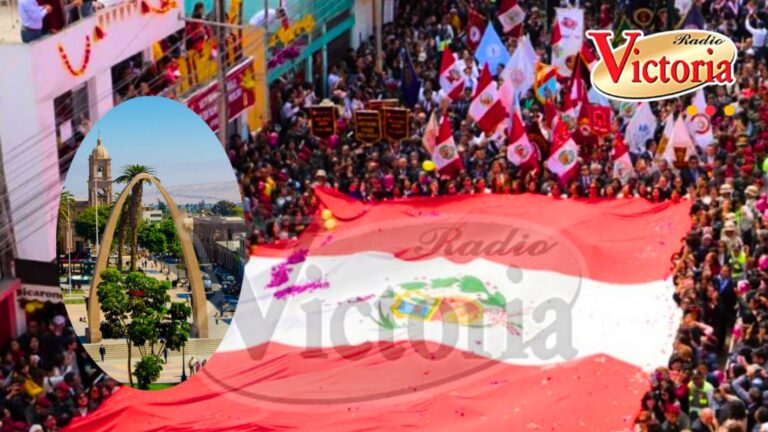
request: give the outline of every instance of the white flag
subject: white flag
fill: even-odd
[[[646,142],[652,138],[656,129],[658,122],[651,109],[649,104],[647,103],[641,103],[639,107],[635,112],[628,124],[625,132],[625,136],[631,153],[639,154],[646,150]]]

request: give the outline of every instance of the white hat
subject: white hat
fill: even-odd
[[[60,315],[56,315],[53,319],[53,324],[57,326],[63,325],[66,323],[66,319],[64,316]]]
[[[42,426],[38,424],[35,424],[30,427],[29,432],[43,432],[44,430]]]

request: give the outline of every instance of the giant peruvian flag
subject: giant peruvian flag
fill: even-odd
[[[491,133],[497,128],[498,124],[504,120],[506,115],[503,102],[499,99],[497,84],[492,78],[487,64],[485,64],[480,75],[475,93],[469,109],[469,114],[483,131],[487,133]]]
[[[200,430],[223,431],[309,430],[317,432],[400,430],[437,431],[611,431],[628,430],[643,393],[650,388],[649,371],[668,361],[679,319],[668,262],[689,227],[689,204],[654,204],[640,199],[599,201],[591,204],[575,200],[557,201],[539,195],[479,195],[393,201],[379,204],[363,204],[331,191],[318,191],[318,198],[338,225],[330,232],[315,222],[297,239],[255,249],[245,269],[242,292],[234,319],[220,346],[201,371],[182,384],[161,392],[146,392],[124,387],[103,402],[98,410],[74,421],[68,431],[115,431]]]
[[[449,47],[445,47],[443,51],[441,63],[439,80],[442,92],[452,100],[456,100],[460,98],[464,88],[464,79],[461,72],[457,66],[457,61],[453,53]]]

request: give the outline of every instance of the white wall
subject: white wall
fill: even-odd
[[[67,28],[63,32],[29,44],[0,44],[0,144],[18,254],[20,258],[51,262],[55,257],[56,224],[61,183],[59,177],[53,98],[83,83],[88,81],[90,110],[93,122],[112,107],[111,67],[118,62],[150,46],[154,42],[183,27],[180,7],[163,14],[141,14],[138,0],[128,4],[105,10]],[[89,65],[83,76],[75,77],[67,71],[57,52],[60,43],[74,68],[79,68],[84,56],[85,39],[88,34],[92,39],[92,50]],[[93,40],[94,27],[100,20],[107,36],[99,42]],[[157,6],[159,1],[149,0],[150,4]]]

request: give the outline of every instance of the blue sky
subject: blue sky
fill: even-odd
[[[72,163],[65,182],[65,188],[79,198],[87,198],[88,158],[96,144],[99,132],[112,160],[112,178],[119,176],[123,166],[130,164],[141,164],[153,167],[158,178],[180,204],[189,201],[177,196],[175,191],[180,191],[184,185],[216,184],[213,195],[222,194],[221,199],[230,199],[239,193],[235,176],[225,152],[215,135],[200,117],[183,105],[169,99],[157,97],[141,97],[121,103],[96,122],[82,143]],[[116,184],[113,188],[115,193],[121,192],[123,186]]]

